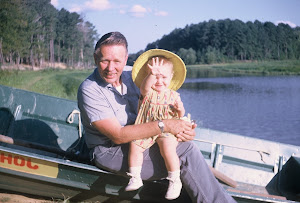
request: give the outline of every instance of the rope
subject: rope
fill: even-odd
[[[80,111],[79,111],[75,109],[70,113],[70,114],[67,119],[67,122],[71,124],[72,123],[74,122],[74,118],[75,114],[78,114],[78,118],[79,122],[78,120],[79,132],[79,138],[82,138],[82,133],[81,120]]]

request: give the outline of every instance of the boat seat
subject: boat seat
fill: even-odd
[[[72,116],[72,122],[68,122],[69,115],[74,111],[78,111],[77,102],[75,101],[49,96],[27,91],[4,86],[0,85],[0,92],[1,96],[0,101],[0,134],[11,137],[16,140],[26,141],[34,144],[29,147],[10,145],[4,143],[0,143],[2,145],[27,151],[46,155],[54,157],[61,156],[57,153],[39,149],[34,149],[35,145],[48,147],[52,149],[57,149],[58,152],[67,152],[68,155],[74,154],[74,157],[79,154],[87,157],[87,149],[84,140],[79,132],[79,128],[81,127],[80,116],[76,114]]]
[[[0,107],[0,134],[3,135],[7,135],[9,128],[10,125],[13,120],[13,117],[10,111],[10,109],[6,108]]]

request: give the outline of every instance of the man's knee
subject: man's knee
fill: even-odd
[[[181,142],[178,146],[179,151],[182,151],[184,153],[201,154],[201,152],[199,148],[192,142]]]
[[[178,156],[179,156],[182,163],[183,164],[188,164],[189,161],[196,163],[196,162],[200,162],[204,161],[203,155],[202,154],[199,148],[192,142],[185,142],[179,144],[177,150]]]

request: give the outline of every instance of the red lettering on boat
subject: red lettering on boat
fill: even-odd
[[[25,159],[23,157],[15,156],[14,159],[14,165],[19,166],[25,166]],[[20,161],[21,162],[18,161],[19,159]]]
[[[4,163],[5,160],[7,160],[8,164],[12,164],[12,155],[5,156],[4,153],[1,153],[0,160],[0,162]]]
[[[40,167],[37,165],[33,165],[31,158],[27,158],[27,159],[21,156],[13,156],[10,154],[6,155],[3,153],[1,153],[0,156],[0,163],[6,164],[4,163],[6,163],[10,165],[13,165],[21,167],[28,167],[30,169],[36,170]]]
[[[32,163],[30,158],[28,158],[27,163],[27,167],[31,169],[34,169],[35,170],[39,168],[39,166],[37,165],[32,166]]]

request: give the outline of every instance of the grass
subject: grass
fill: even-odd
[[[286,60],[284,61],[266,61],[244,62],[238,62],[222,64],[202,65],[193,65],[187,66],[188,72],[187,76],[192,78],[199,77],[214,77],[233,76],[254,75],[258,76],[281,75],[300,75],[300,60]]]
[[[0,71],[0,84],[2,85],[9,86],[17,88],[49,95],[67,99],[76,100],[77,90],[80,84],[87,76],[91,74],[93,70],[66,70],[50,69],[39,71],[27,71],[13,70],[9,71],[5,70]]]
[[[88,70],[54,69],[47,69],[39,71],[23,70],[0,70],[0,84],[30,91],[72,100],[76,100],[77,90],[80,84],[86,77],[92,73],[93,69]],[[239,62],[223,64],[201,65],[195,65],[187,66],[187,77],[193,78],[202,77],[224,77],[228,76],[263,75],[300,75],[300,60],[288,60],[286,61],[273,61]]]

